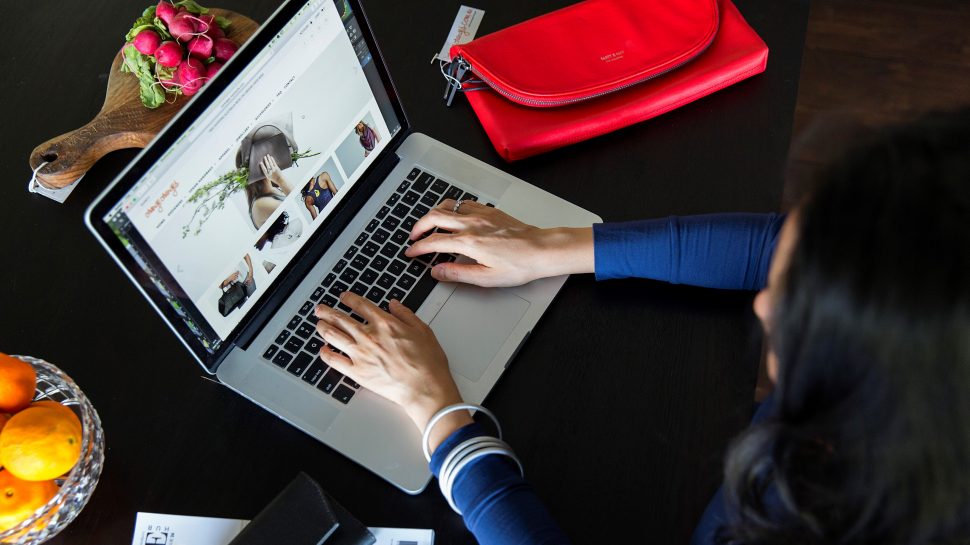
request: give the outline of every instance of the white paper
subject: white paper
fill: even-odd
[[[137,512],[132,545],[226,545],[239,534],[249,521],[236,519],[186,516]],[[405,529],[376,527],[370,529],[377,539],[376,545],[434,545],[434,531],[427,529]]]
[[[447,62],[451,61],[449,50],[452,46],[466,43],[472,41],[477,33],[480,24],[485,12],[479,9],[463,5],[460,8],[446,40],[441,50],[432,60],[437,59]]]
[[[226,545],[244,528],[248,521],[244,520],[186,516],[137,512],[132,545]]]

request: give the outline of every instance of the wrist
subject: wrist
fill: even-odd
[[[593,235],[591,227],[577,228],[559,227],[541,230],[541,242],[543,253],[550,257],[542,264],[541,277],[547,277],[571,274],[593,273],[595,269],[595,263],[593,247]]]
[[[437,422],[431,432],[428,439],[429,450],[433,453],[441,443],[457,430],[473,422],[469,411],[459,410],[446,415]],[[448,398],[441,398],[423,403],[411,404],[406,408],[406,412],[418,429],[423,433],[431,419],[437,412],[451,405],[462,403],[460,396],[456,393]]]

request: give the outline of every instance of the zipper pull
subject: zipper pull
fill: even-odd
[[[453,101],[456,92],[462,88],[462,79],[470,66],[462,57],[458,56],[452,62],[449,66],[449,70],[446,76],[448,80],[445,93],[446,106],[450,107]]]

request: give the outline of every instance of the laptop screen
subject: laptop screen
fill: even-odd
[[[258,302],[298,252],[401,127],[351,7],[346,0],[309,0],[256,57],[102,218],[204,348],[213,353]]]

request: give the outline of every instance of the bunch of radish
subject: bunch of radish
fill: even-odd
[[[225,29],[230,25],[227,19],[209,14],[209,10],[192,0],[160,0],[158,4],[147,8],[126,36],[126,43],[123,49],[124,61],[121,71],[134,73],[139,78],[141,102],[148,108],[155,108],[167,101],[169,96],[173,99],[179,95],[191,96],[197,93],[205,83],[215,75],[226,61],[236,52],[239,46],[225,35]]]

